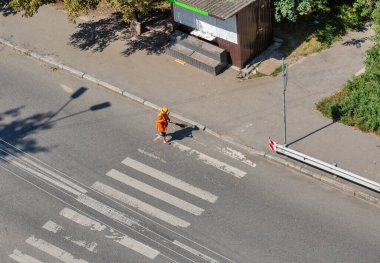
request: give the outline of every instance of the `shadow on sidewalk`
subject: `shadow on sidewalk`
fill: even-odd
[[[8,6],[8,5],[10,1],[8,0],[1,0],[0,3],[0,12],[2,15],[2,16],[6,17],[10,15],[14,15],[16,14],[13,10],[13,9]]]
[[[167,141],[170,142],[178,140],[182,140],[185,138],[192,138],[193,136],[193,131],[196,131],[200,129],[197,127],[186,127],[186,128],[179,130],[176,131],[172,133],[168,134],[168,136],[171,136],[170,140]]]
[[[141,22],[145,31],[139,36],[133,36],[128,23],[124,22],[121,13],[113,13],[110,17],[102,19],[87,22],[79,23],[77,27],[77,32],[73,33],[70,38],[69,45],[71,45],[82,50],[91,50],[94,52],[101,52],[111,44],[117,41],[123,41],[127,47],[121,54],[125,56],[129,56],[138,51],[146,51],[147,55],[156,54],[161,54],[164,50],[164,46],[168,41],[171,30],[171,26],[168,20],[169,16],[166,12],[159,12],[153,14],[148,18],[142,18]]]
[[[128,24],[123,21],[121,13],[114,13],[108,18],[101,19],[96,21],[92,21],[80,23],[77,25],[78,31],[71,35],[69,44],[73,46],[82,50],[88,50],[92,49],[93,52],[101,52],[113,42],[120,40],[126,40],[132,36]]]
[[[298,142],[318,132],[336,123],[338,121],[334,120],[332,122],[312,132],[298,139],[294,140],[294,141],[287,144],[287,146],[289,146]]]

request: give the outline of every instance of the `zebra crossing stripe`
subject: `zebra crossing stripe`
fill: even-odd
[[[143,212],[149,215],[153,216],[174,226],[186,228],[186,227],[190,226],[190,223],[177,217],[159,209],[152,206],[144,202],[117,190],[100,182],[95,182],[92,186],[92,188],[102,193],[122,202]]]
[[[218,197],[210,193],[199,188],[193,186],[177,178],[160,171],[144,164],[132,159],[128,157],[122,161],[122,163],[136,170],[146,174],[152,177],[168,184],[179,189],[197,197],[212,203],[216,201]]]
[[[43,262],[32,257],[26,254],[24,254],[20,251],[16,249],[13,252],[13,254],[10,254],[9,257],[16,261],[20,263],[43,263]]]
[[[106,175],[116,180],[136,189],[147,194],[165,202],[170,204],[194,215],[201,215],[205,210],[185,201],[165,192],[135,179],[127,175],[116,170],[112,169]]]
[[[68,252],[64,251],[64,250],[49,243],[44,240],[36,238],[32,235],[26,241],[26,243],[50,255],[60,260],[65,263],[88,263],[88,262],[82,259],[77,259],[73,257],[73,255]]]
[[[227,164],[216,159],[212,157],[186,146],[181,144],[177,142],[173,142],[172,145],[176,148],[183,152],[187,152],[191,155],[195,155],[197,160],[199,160],[206,164],[214,167],[226,173],[234,176],[238,178],[243,178],[246,174],[246,172]]]
[[[154,258],[161,253],[160,252],[138,241],[131,238],[126,235],[122,236],[117,234],[113,229],[108,229],[109,234],[104,236],[107,238],[113,240],[118,243],[147,257],[151,259],[155,259]],[[107,229],[107,227],[92,219],[73,210],[69,208],[65,208],[58,213],[64,217],[78,224],[89,228],[93,231],[103,231]]]
[[[89,251],[95,253],[97,252],[95,248],[97,247],[97,243],[95,242],[91,242],[89,243],[85,240],[75,240],[71,237],[73,236],[64,236],[63,238],[79,246],[84,248]],[[49,219],[42,227],[42,228],[48,231],[55,233],[63,231],[64,228],[61,226],[50,220]]]

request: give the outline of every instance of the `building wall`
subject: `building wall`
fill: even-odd
[[[242,69],[249,61],[262,52],[272,43],[273,37],[273,21],[271,5],[272,5],[272,0],[257,0],[246,7],[233,17],[236,19],[236,41],[232,41],[223,35],[216,37],[216,44],[220,47],[228,51],[229,61],[232,64]],[[185,22],[191,17],[183,18],[176,17],[175,8],[175,4],[173,9],[175,24],[176,27],[189,34],[193,28],[200,30],[204,28],[197,27],[196,22]],[[189,12],[194,14],[194,12],[189,11]],[[202,21],[206,21],[206,19],[202,20],[201,16]]]
[[[273,39],[273,26],[271,4],[271,0],[258,0],[253,3],[242,10],[237,15],[238,44],[240,47],[240,57],[236,61],[236,66],[242,67],[254,57],[258,55],[266,49],[271,43]]]
[[[175,5],[173,7],[173,13],[174,21],[187,26],[206,33],[219,38],[224,39],[233,43],[237,43],[237,36],[236,15],[226,20],[221,20],[213,17],[207,16],[191,11],[179,6]]]

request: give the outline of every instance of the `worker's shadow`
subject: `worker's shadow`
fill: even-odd
[[[195,126],[193,127],[187,127],[169,134],[167,135],[171,137],[168,141],[169,142],[175,141],[177,140],[181,140],[185,138],[192,138],[193,136],[193,131],[195,131],[199,130],[199,128]]]

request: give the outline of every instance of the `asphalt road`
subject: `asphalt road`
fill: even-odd
[[[74,263],[97,262],[351,262],[377,262],[380,257],[380,210],[376,207],[346,195],[321,183],[262,159],[239,152],[229,145],[190,127],[182,130],[173,126],[169,128],[173,138],[171,145],[163,145],[156,137],[154,126],[156,113],[117,95],[39,63],[0,46],[0,250],[1,262],[61,262]]]

